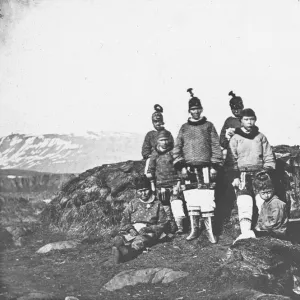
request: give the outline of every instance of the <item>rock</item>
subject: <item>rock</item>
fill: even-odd
[[[253,300],[289,300],[292,298],[285,296],[273,294],[265,294],[261,292],[255,290],[243,289],[237,289],[235,290],[227,291],[219,294],[215,296],[209,298],[210,300],[229,299],[234,299]]]
[[[80,241],[76,240],[71,240],[67,241],[63,241],[52,243],[50,243],[42,247],[38,250],[37,249],[36,253],[46,253],[53,250],[58,250],[75,248],[79,243],[80,245]]]
[[[65,300],[79,300],[79,299],[73,296],[69,296],[65,297]]]
[[[222,285],[226,286],[229,281],[231,285],[238,287],[258,291],[267,294],[276,291],[276,293],[284,295],[290,295],[293,289],[293,274],[300,273],[296,266],[300,266],[300,246],[284,241],[268,237],[263,238],[240,240],[235,245],[231,246],[227,254],[226,262],[216,272],[212,281],[218,288]],[[261,299],[278,299],[276,298],[258,298]]]
[[[293,292],[299,295],[300,295],[300,277],[294,275],[293,277],[294,285]]]
[[[114,277],[107,283],[102,287],[109,291],[113,291],[124,287],[129,285],[133,286],[139,283],[150,283],[154,284],[159,283],[169,283],[177,279],[188,276],[188,272],[179,271],[175,271],[171,269],[167,268],[146,268],[148,269],[134,270],[129,270],[123,271],[118,274]]]
[[[37,293],[29,293],[28,295],[19,297],[19,298],[16,299],[18,300],[49,300],[53,299],[53,295],[51,294],[41,293],[35,292]]]

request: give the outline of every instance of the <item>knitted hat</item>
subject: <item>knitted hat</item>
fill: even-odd
[[[194,89],[190,88],[186,90],[188,91],[186,92],[189,92],[192,98],[189,101],[189,111],[192,108],[197,108],[201,109],[204,107],[202,107],[200,99],[196,97],[194,97],[194,95],[192,91]]]
[[[154,107],[155,112],[152,115],[152,122],[156,121],[160,121],[163,122],[163,116],[162,114],[163,110],[162,106],[158,105],[160,104],[155,104]]]
[[[229,96],[233,96],[232,97],[230,100],[230,105],[231,109],[242,109],[244,108],[243,101],[241,97],[237,96],[231,91],[229,92]]]
[[[255,114],[254,110],[253,110],[250,108],[245,108],[247,109],[243,109],[240,116],[241,120],[243,117],[255,117],[256,120],[257,118]]]
[[[274,188],[274,186],[271,179],[269,175],[266,171],[262,171],[258,173],[257,173],[254,179],[253,184],[256,191],[259,192],[267,190],[273,190]]]
[[[135,179],[135,187],[137,190],[142,189],[150,189],[151,191],[151,184],[147,177],[145,175],[141,175],[143,176],[140,176],[136,178]]]
[[[169,141],[171,137],[171,133],[168,131],[164,129],[164,130],[159,131],[157,137],[156,136],[156,141],[157,141],[162,138],[167,138]]]

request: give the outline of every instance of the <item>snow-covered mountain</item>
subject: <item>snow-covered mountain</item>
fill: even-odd
[[[22,169],[56,173],[79,173],[99,165],[107,163],[111,163],[128,160],[141,159],[141,147],[143,139],[143,135],[132,133],[100,132],[101,133],[88,132],[83,135],[71,135],[48,134],[36,136],[21,134],[12,134],[8,136],[0,138],[0,169]]]

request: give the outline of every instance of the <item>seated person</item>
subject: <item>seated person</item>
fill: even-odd
[[[114,238],[114,245],[112,249],[113,260],[115,264],[134,258],[146,248],[156,243],[164,231],[167,223],[167,218],[162,205],[155,197],[151,190],[151,184],[145,175],[137,178],[135,182],[135,186],[137,191],[137,198],[130,201],[130,202],[124,211],[121,223],[120,234]]]
[[[269,235],[278,238],[284,238],[286,235],[287,224],[288,220],[286,208],[286,204],[277,197],[274,193],[274,187],[270,177],[266,171],[262,171],[255,176],[254,183],[254,187],[256,191],[264,201],[261,206],[257,224],[255,228],[258,236]]]

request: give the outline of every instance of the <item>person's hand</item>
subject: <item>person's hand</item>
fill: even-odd
[[[226,130],[225,136],[229,141],[231,138],[235,133],[235,129],[233,128],[229,128],[227,129]]]
[[[217,171],[213,168],[211,166],[210,171],[210,175],[211,179],[215,179],[217,176]]]
[[[183,167],[181,172],[182,176],[183,179],[187,179],[188,177],[187,168],[185,167]]]
[[[152,179],[153,177],[151,173],[146,173],[146,177],[149,179]]]
[[[132,236],[137,236],[138,234],[138,232],[134,229],[133,228],[129,230],[129,234]]]
[[[180,185],[176,185],[174,186],[173,187],[173,195],[175,196],[179,194],[180,190]]]
[[[240,184],[240,179],[239,178],[235,178],[232,183],[232,186],[238,188]]]

